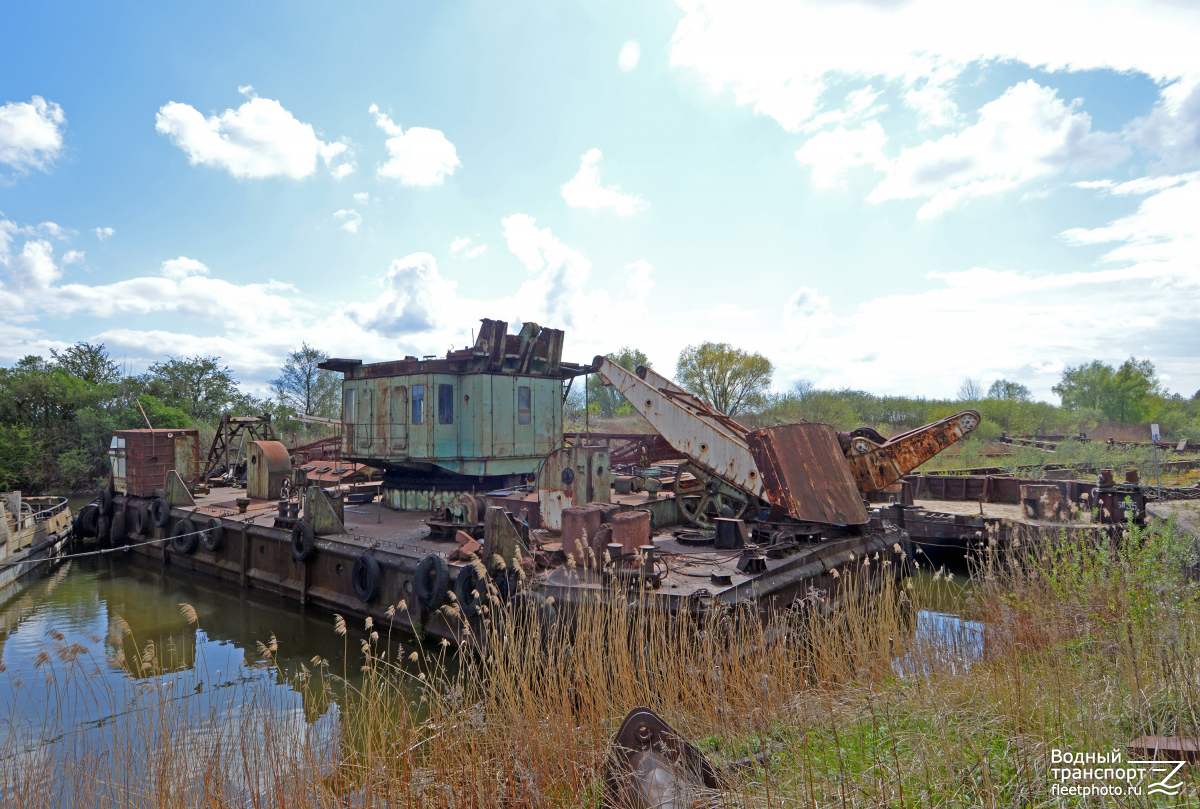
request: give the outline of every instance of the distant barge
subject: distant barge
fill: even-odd
[[[281,442],[259,436],[234,449],[230,433],[219,434],[202,472],[195,430],[134,430],[117,432],[111,441],[112,483],[93,507],[105,520],[99,541],[123,545],[164,565],[190,569],[334,610],[457,642],[467,636],[490,584],[504,597],[536,599],[548,621],[565,605],[590,603],[614,591],[646,592],[669,610],[701,610],[749,602],[765,612],[800,602],[834,610],[852,581],[872,587],[901,572],[912,547],[902,528],[866,508],[865,493],[884,488],[970,431],[980,422],[973,410],[888,440],[869,429],[841,435],[823,423],[789,425],[751,431],[645,367],[630,372],[599,356],[589,366],[561,362],[562,332],[528,323],[514,336],[503,321],[484,320],[475,345],[438,359],[369,364],[337,358],[323,365],[344,375],[339,464],[364,464],[382,472],[378,482],[330,488],[314,484]],[[562,403],[573,379],[591,372],[618,389],[658,433],[644,436],[563,437]]]
[[[0,604],[11,596],[20,582],[35,572],[50,567],[71,541],[73,516],[65,497],[23,497],[19,491],[0,495]]]

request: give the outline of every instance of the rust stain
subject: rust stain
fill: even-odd
[[[887,440],[881,444],[865,435],[855,435],[860,431],[839,437],[847,444],[846,453],[857,487],[863,491],[878,491],[895,482],[974,430],[980,422],[980,415],[976,411],[968,410],[934,423],[920,427]]]
[[[863,500],[832,426],[816,423],[801,423],[770,427],[749,433],[746,438],[762,477],[763,486],[773,508],[801,522],[813,522],[837,525],[865,525],[869,519]]]

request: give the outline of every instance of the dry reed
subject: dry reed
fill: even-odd
[[[537,603],[485,604],[476,632],[490,639],[482,653],[456,653],[443,643],[409,654],[391,641],[391,628],[367,623],[358,676],[333,671],[318,657],[291,684],[304,695],[302,712],[261,687],[236,712],[219,712],[185,692],[205,678],[203,661],[180,661],[173,650],[128,637],[128,626],[117,620],[107,661],[83,661],[65,639],[53,639],[45,654],[69,665],[54,667],[59,689],[89,688],[88,666],[121,665],[131,672],[129,689],[90,697],[112,703],[120,717],[100,733],[83,733],[62,713],[23,717],[23,727],[40,727],[40,745],[14,733],[0,743],[0,793],[6,806],[522,807],[596,806],[607,749],[617,724],[633,706],[650,706],[720,765],[756,752],[769,752],[768,765],[735,774],[727,802],[743,806],[1057,806],[1050,770],[1050,750],[1112,751],[1141,733],[1196,735],[1200,661],[1194,539],[1177,536],[1171,524],[1151,530],[1128,528],[1115,539],[1100,532],[1024,536],[1008,554],[984,547],[970,585],[957,595],[969,621],[938,620],[945,609],[929,577],[885,581],[882,591],[850,597],[834,616],[810,605],[763,618],[747,608],[669,613],[646,591],[620,594],[563,614],[555,627],[544,627]],[[278,645],[273,637],[259,644],[259,664],[271,671]],[[1096,799],[1091,805],[1151,805],[1152,798]],[[862,582],[881,561],[867,559],[851,576]],[[1189,800],[1196,801],[1195,775],[1186,774]],[[161,672],[181,671],[169,688]],[[335,629],[349,643],[341,616]]]

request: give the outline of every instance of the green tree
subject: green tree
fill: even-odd
[[[1086,409],[1101,411],[1105,394],[1113,374],[1113,368],[1097,359],[1090,363],[1064,369],[1060,382],[1052,387],[1052,391],[1059,396],[1065,409],[1073,410]]]
[[[987,392],[987,398],[1026,402],[1031,400],[1031,392],[1025,385],[1003,379],[999,379],[992,383]]]
[[[121,377],[120,368],[111,359],[104,344],[92,345],[86,342],[80,342],[60,352],[55,349],[51,349],[53,364],[70,374],[91,384],[117,383]]]
[[[603,417],[611,417],[633,413],[632,407],[627,401],[615,388],[605,385],[597,376],[589,375],[587,379],[587,395],[589,411],[592,415]],[[635,372],[638,366],[652,367],[650,360],[642,351],[634,348],[624,347],[619,352],[607,353],[605,357],[628,371]]]
[[[817,389],[811,382],[801,381],[796,384],[792,392],[781,397],[779,403],[783,412],[806,421],[830,424],[837,429],[852,429],[860,425],[861,417],[854,407],[853,395],[848,391],[838,391]]]
[[[1115,420],[1125,422],[1139,422],[1148,419],[1153,405],[1153,396],[1161,392],[1154,365],[1148,360],[1139,361],[1130,356],[1113,374],[1107,397],[1102,409],[1106,415]]]
[[[1084,365],[1065,368],[1060,383],[1051,389],[1061,397],[1063,407],[1070,410],[1090,409],[1098,411],[1111,420],[1126,422],[1144,421],[1150,414],[1161,388],[1152,362],[1131,357],[1116,369],[1098,360]]]
[[[170,357],[167,361],[152,363],[149,368],[147,390],[168,405],[177,407],[194,420],[214,421],[226,410],[235,410],[248,399],[239,389],[230,369],[220,364],[220,358],[211,356],[198,356],[189,358]]]
[[[774,370],[771,362],[765,356],[735,348],[726,343],[704,342],[697,346],[688,346],[681,353],[677,361],[676,380],[682,387],[690,391],[715,408],[731,416],[764,403]]]
[[[289,353],[278,378],[270,382],[277,401],[289,414],[296,413],[324,418],[337,418],[340,412],[341,377],[338,373],[318,368],[319,364],[329,358],[327,353],[303,343],[301,348]]]

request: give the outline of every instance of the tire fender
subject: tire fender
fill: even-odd
[[[316,552],[314,529],[307,520],[302,518],[296,522],[291,533],[291,547],[293,559],[298,562],[307,562]]]
[[[352,585],[356,596],[364,602],[369,603],[375,600],[379,593],[382,579],[382,573],[379,563],[371,553],[365,551],[355,563],[352,570]]]
[[[190,518],[183,518],[176,523],[171,534],[171,548],[177,554],[183,556],[192,554],[197,548],[199,544],[199,538],[195,524]]]
[[[163,498],[156,498],[152,503],[150,509],[151,519],[154,526],[160,528],[165,528],[169,525],[171,517],[171,505]]]
[[[125,510],[123,507],[116,510],[110,519],[109,530],[111,541],[115,545],[124,543],[128,535],[128,521]]]
[[[450,580],[448,566],[445,559],[438,554],[430,553],[418,563],[413,580],[414,590],[422,606],[429,611],[434,611],[445,603],[449,589]]]
[[[471,618],[476,617],[487,598],[487,578],[480,576],[474,564],[469,563],[460,568],[455,579],[454,590],[458,605],[464,616]]]
[[[151,515],[150,506],[143,504],[138,507],[135,513],[135,520],[134,533],[144,536],[149,536],[153,525]]]
[[[212,553],[218,552],[221,548],[223,544],[224,534],[224,529],[222,521],[217,518],[212,518],[207,521],[204,531],[201,536],[201,542],[206,550]]]

